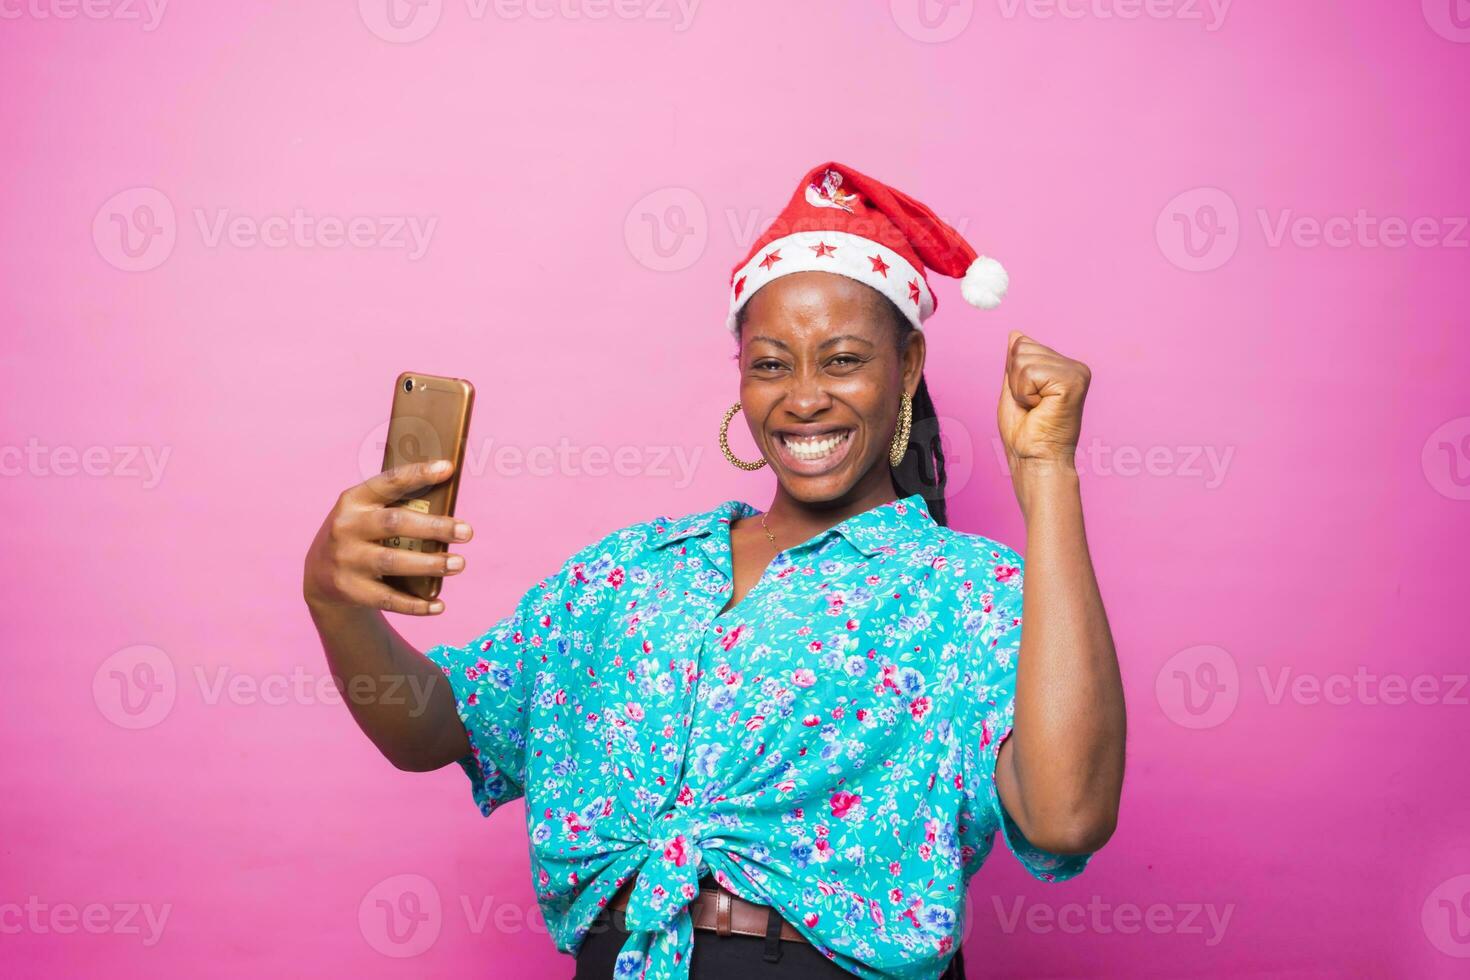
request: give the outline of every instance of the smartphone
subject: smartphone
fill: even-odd
[[[383,462],[383,470],[410,463],[446,458],[454,462],[454,471],[447,480],[423,489],[393,504],[436,516],[453,516],[461,476],[474,397],[474,387],[468,380],[405,372],[396,379]],[[426,600],[438,597],[442,583],[442,576],[384,577],[389,586]],[[447,549],[443,542],[396,536],[381,542],[390,547],[431,554]]]

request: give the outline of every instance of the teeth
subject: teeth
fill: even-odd
[[[850,431],[825,436],[792,438],[788,436],[783,437],[783,442],[790,452],[799,459],[812,460],[821,458],[831,453],[849,437]]]

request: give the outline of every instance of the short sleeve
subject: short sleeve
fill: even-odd
[[[567,559],[558,572],[528,588],[507,615],[465,646],[437,645],[424,652],[448,677],[458,713],[469,739],[470,752],[458,761],[470,779],[473,798],[484,816],[524,794],[527,744],[532,735],[530,720],[537,681],[545,672],[547,663],[560,664],[567,650],[567,625],[582,597],[577,585],[587,582],[589,548]]]
[[[1013,730],[1017,669],[1020,652],[1024,560],[1014,551],[992,541],[983,565],[974,572],[984,576],[984,586],[977,577],[974,588],[983,591],[979,599],[983,625],[975,640],[975,661],[980,680],[978,774],[994,826],[1031,876],[1044,881],[1065,881],[1083,872],[1093,854],[1057,854],[1032,845],[1003,805],[995,775],[1000,746]]]

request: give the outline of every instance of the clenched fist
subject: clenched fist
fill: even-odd
[[[1030,339],[1017,330],[1009,334],[1004,380],[998,407],[999,428],[1013,475],[1023,467],[1057,468],[1071,472],[1080,435],[1083,406],[1092,376],[1088,367]]]

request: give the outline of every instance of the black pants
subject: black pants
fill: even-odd
[[[834,964],[808,943],[774,940],[742,935],[721,936],[710,930],[694,930],[694,944],[690,967],[690,980],[763,980],[767,978],[810,978],[814,980],[848,978],[852,975]],[[609,910],[604,909],[594,921],[577,954],[574,980],[609,980],[613,977],[616,956],[629,935],[613,923]],[[940,980],[964,980],[962,956],[959,950]],[[765,958],[768,947],[777,958],[773,963]]]

